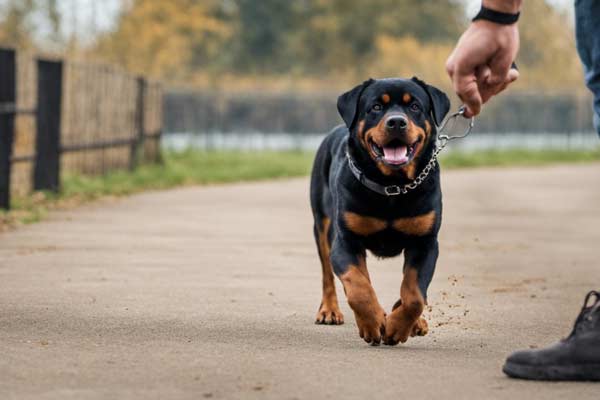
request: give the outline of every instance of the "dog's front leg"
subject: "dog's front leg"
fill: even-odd
[[[379,345],[385,333],[385,312],[379,303],[371,283],[366,264],[366,257],[365,250],[338,237],[334,242],[331,254],[331,260],[334,271],[341,281],[349,304],[354,313],[360,336],[368,343]]]
[[[390,345],[407,342],[409,336],[422,336],[428,333],[427,323],[421,316],[426,303],[427,289],[431,281],[439,252],[437,239],[430,239],[416,246],[405,249],[404,277],[401,285],[400,300],[394,305],[394,309],[387,318],[384,343]]]

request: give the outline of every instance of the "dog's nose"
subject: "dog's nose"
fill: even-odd
[[[394,131],[399,131],[401,132],[406,130],[408,126],[408,121],[406,117],[401,115],[394,115],[396,116],[391,116],[386,120],[385,125],[387,129]]]

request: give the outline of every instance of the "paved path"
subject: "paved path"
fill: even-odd
[[[499,372],[505,356],[513,349],[546,344],[568,333],[587,290],[600,287],[600,164],[591,165],[517,169],[489,169],[443,172],[445,211],[438,270],[430,290],[430,335],[396,347],[369,347],[358,336],[350,309],[343,303],[347,323],[339,327],[317,326],[312,323],[320,298],[320,268],[312,238],[306,179],[185,189],[144,194],[110,203],[105,202],[54,215],[47,221],[0,236],[0,399],[200,399],[335,399],[450,398],[471,399],[599,398],[600,384],[542,384],[508,380]],[[397,297],[401,275],[401,260],[370,261],[370,271],[382,304],[389,309]]]

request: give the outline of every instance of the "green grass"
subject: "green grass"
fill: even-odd
[[[106,195],[124,195],[147,189],[165,189],[177,186],[196,184],[228,183],[232,182],[304,176],[309,172],[314,157],[313,153],[299,152],[210,152],[188,151],[181,153],[166,153],[163,158],[164,164],[148,165],[143,165],[133,172],[125,171],[114,172],[100,177],[87,177],[79,175],[66,175],[63,180],[63,195],[68,197],[74,195],[89,197],[94,197]]]
[[[9,212],[0,212],[0,231],[15,225],[33,223],[43,219],[49,209],[68,208],[99,198],[127,195],[145,190],[160,190],[184,185],[211,184],[304,176],[309,174],[314,156],[312,152],[256,152],[222,151],[210,152],[188,151],[181,153],[164,153],[164,164],[141,166],[133,172],[125,171],[112,172],[103,176],[65,175],[62,181],[62,190],[60,194],[38,193],[13,200],[13,209]],[[600,161],[600,148],[587,151],[533,150],[507,150],[471,152],[467,153],[455,152],[444,154],[441,160],[443,168],[464,168],[488,166],[528,166],[564,163],[576,163]]]
[[[102,176],[89,176],[66,174],[62,179],[62,189],[60,194],[46,193],[36,193],[30,196],[13,198],[11,212],[0,211],[0,231],[18,225],[38,222],[52,209],[69,208],[99,198],[128,195],[145,190],[161,190],[178,186],[210,184],[304,176],[308,174],[312,165],[314,154],[309,152],[263,152],[218,151],[212,152],[188,151],[180,153],[167,152],[163,154],[163,163],[142,165],[134,171],[115,171]]]
[[[522,149],[500,150],[491,150],[472,152],[453,152],[446,154],[442,154],[441,161],[442,167],[447,168],[466,168],[490,166],[500,167],[503,166],[535,166],[568,163],[580,163],[600,161],[600,148],[589,150],[528,150]]]

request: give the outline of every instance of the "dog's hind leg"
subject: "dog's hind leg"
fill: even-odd
[[[336,325],[343,324],[344,318],[339,306],[336,292],[333,269],[330,257],[333,232],[331,225],[332,206],[334,202],[329,187],[329,175],[332,162],[331,143],[336,137],[330,135],[323,142],[317,152],[311,176],[310,195],[311,204],[314,220],[314,235],[322,268],[322,300],[316,318],[316,323]]]
[[[325,217],[319,222],[315,222],[314,233],[322,268],[322,300],[316,318],[316,324],[325,324],[338,325],[344,323],[344,317],[339,307],[336,291],[333,271],[330,258],[331,240],[330,226],[331,222],[329,218]]]

